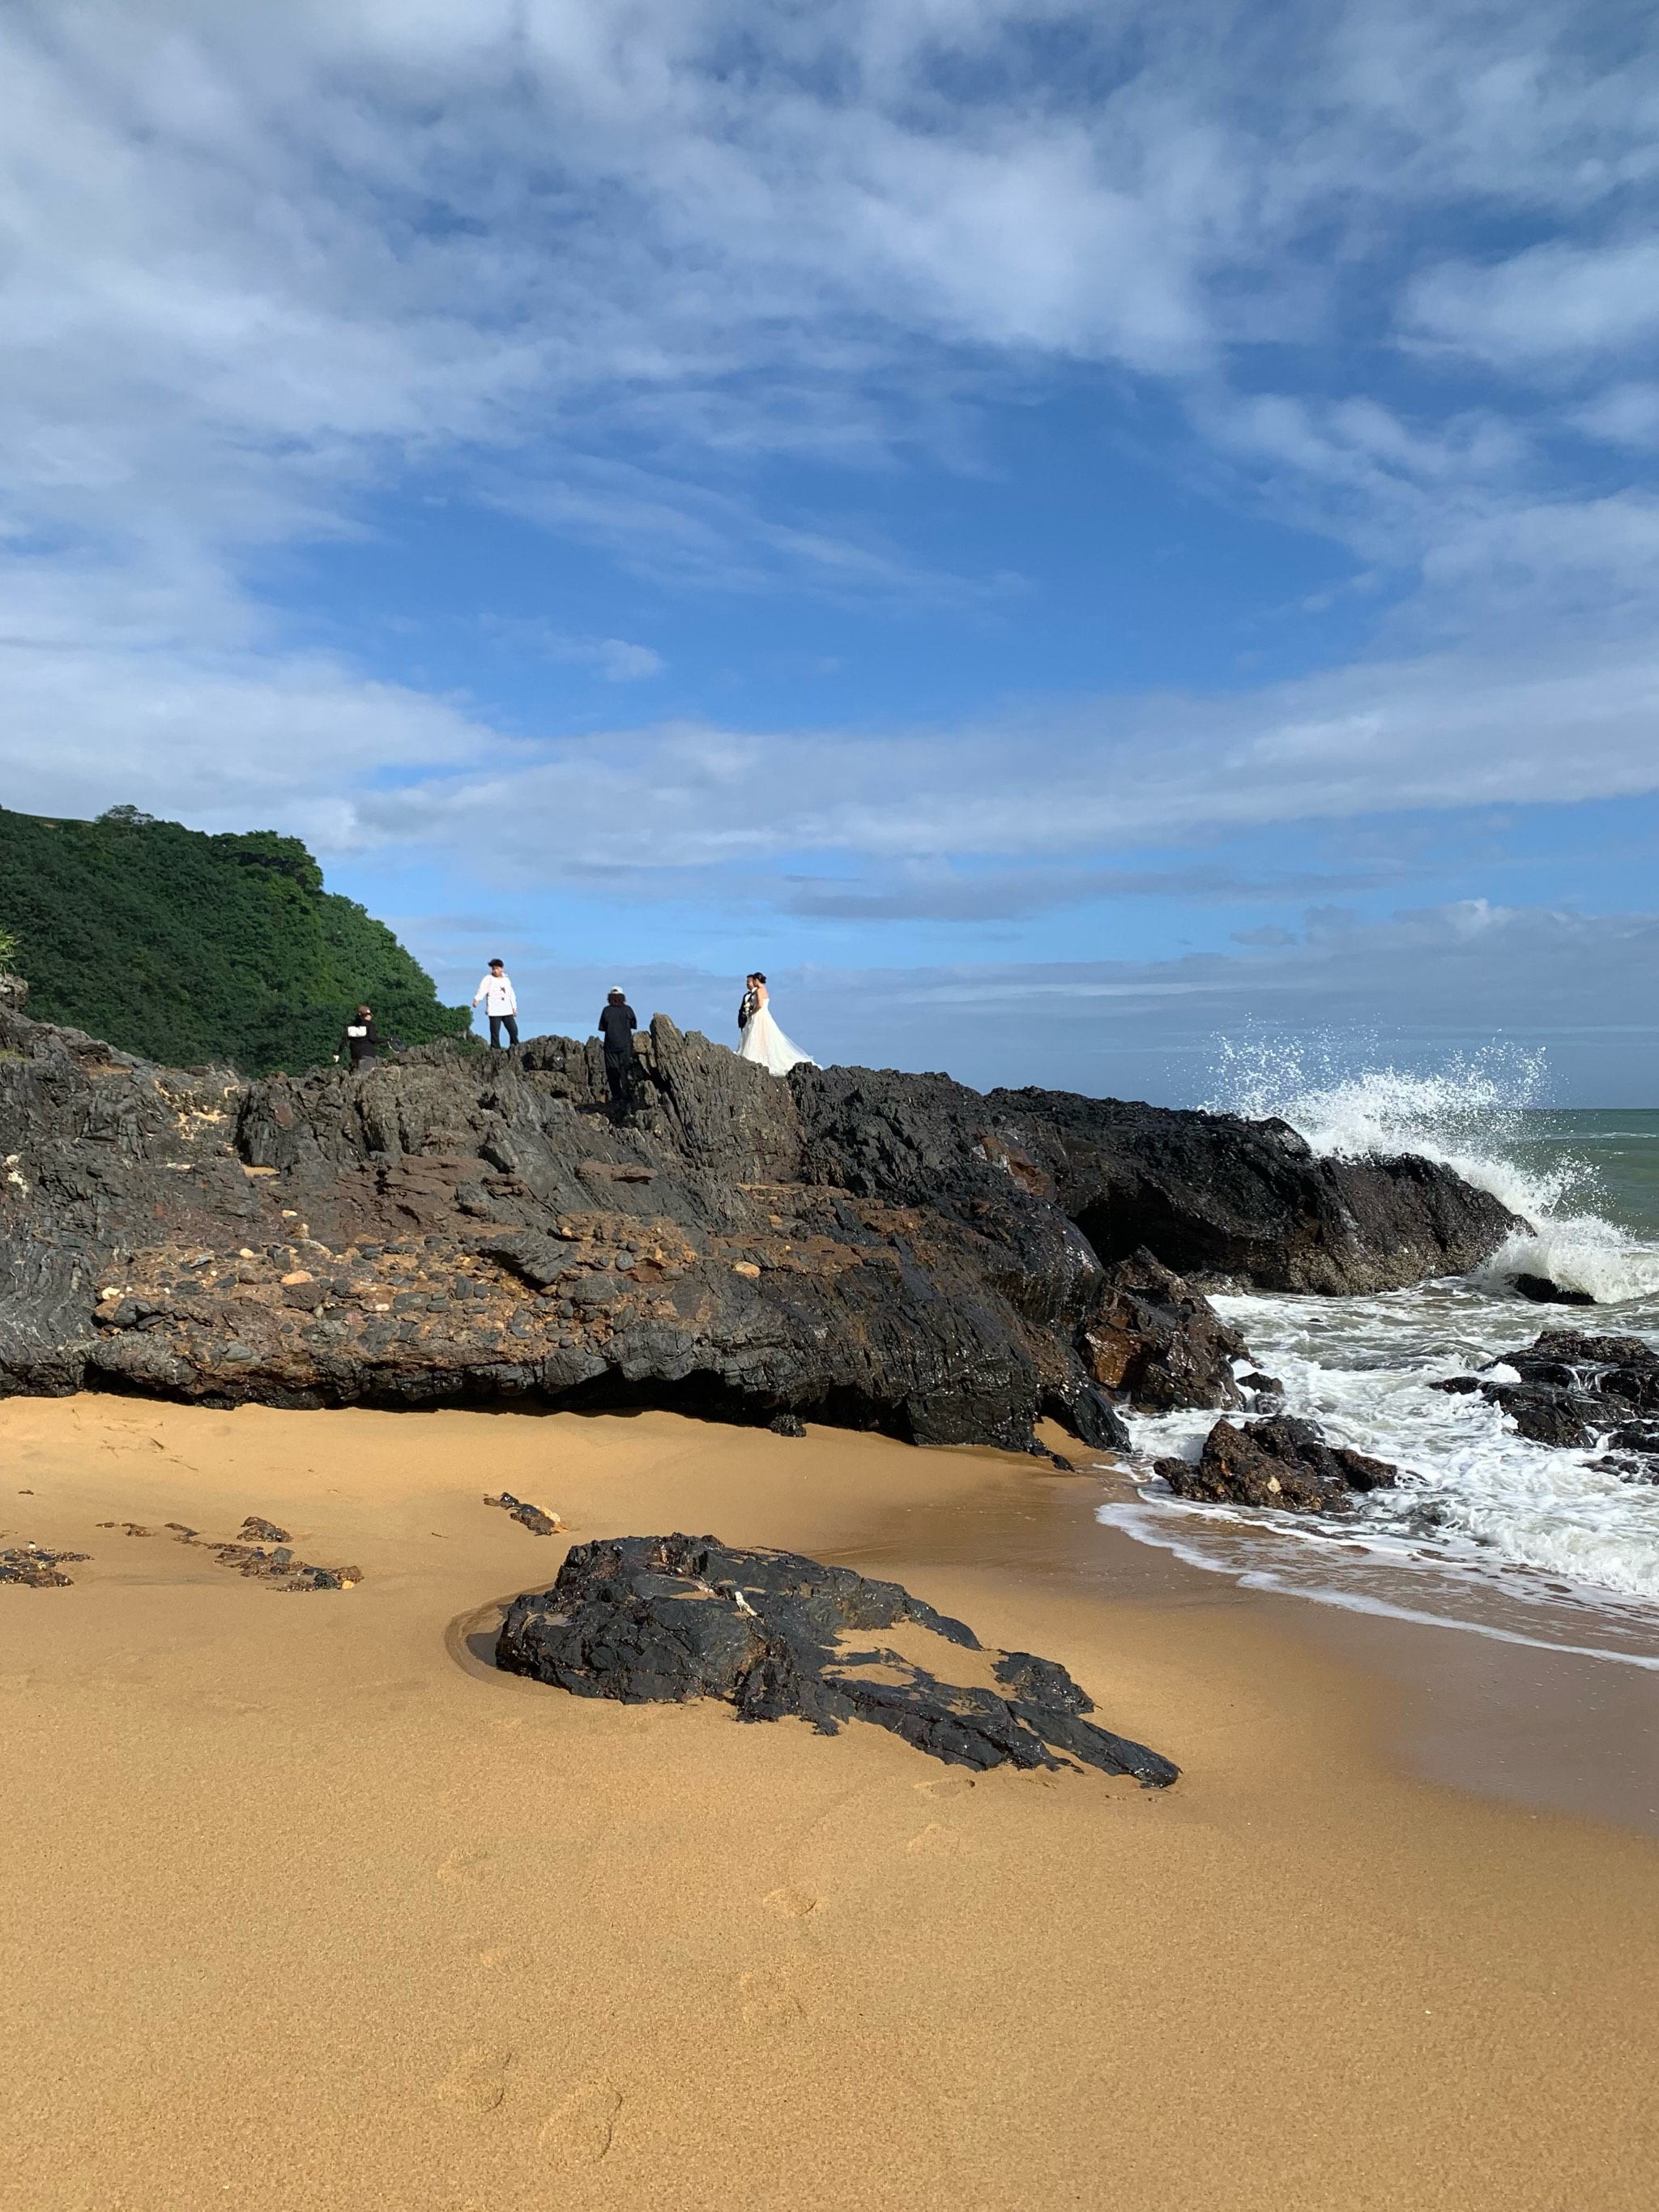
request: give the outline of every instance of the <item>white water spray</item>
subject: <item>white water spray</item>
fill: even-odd
[[[1546,1054],[1497,1045],[1449,1056],[1433,1069],[1403,1068],[1382,1060],[1369,1041],[1330,1034],[1292,1040],[1249,1034],[1222,1042],[1217,1052],[1209,1109],[1288,1121],[1320,1155],[1350,1158],[1417,1154],[1445,1164],[1530,1224],[1533,1233],[1513,1236],[1480,1273],[1495,1288],[1522,1273],[1543,1276],[1608,1305],[1659,1295],[1659,1248],[1633,1237],[1597,1210],[1602,1194],[1593,1166],[1567,1155],[1544,1164],[1527,1160],[1527,1113],[1544,1103],[1549,1077]]]

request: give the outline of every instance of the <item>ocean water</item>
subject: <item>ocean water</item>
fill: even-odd
[[[1337,1299],[1260,1294],[1218,1297],[1216,1306],[1244,1333],[1255,1364],[1284,1382],[1286,1410],[1315,1418],[1331,1438],[1399,1465],[1401,1486],[1362,1499],[1356,1515],[1326,1521],[1183,1504],[1150,1473],[1154,1457],[1196,1452],[1215,1415],[1199,1412],[1133,1419],[1134,1486],[1101,1505],[1099,1518],[1253,1587],[1659,1668],[1659,1486],[1626,1481],[1591,1466],[1600,1452],[1553,1449],[1522,1438],[1494,1405],[1431,1389],[1434,1380],[1474,1370],[1553,1327],[1638,1335],[1659,1346],[1659,1109],[1561,1110],[1532,1103],[1547,1076],[1538,1060],[1497,1052],[1455,1062],[1429,1076],[1380,1066],[1347,1073],[1260,1050],[1228,1055],[1212,1103],[1290,1121],[1320,1153],[1357,1157],[1414,1152],[1447,1161],[1534,1224],[1474,1274],[1371,1297]],[[1594,1295],[1595,1309],[1533,1304],[1511,1288],[1523,1271]]]

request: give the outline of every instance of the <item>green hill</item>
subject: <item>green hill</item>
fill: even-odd
[[[373,1006],[380,1031],[410,1045],[468,1032],[471,1010],[441,1006],[432,982],[386,927],[348,898],[324,891],[321,870],[301,841],[267,831],[211,836],[117,806],[95,821],[58,820],[0,810],[0,939],[15,939],[4,960],[29,981],[31,1015],[79,1027],[125,1048],[178,1066],[225,1060],[249,1073],[299,1070],[331,1057],[349,1010],[362,1000]]]

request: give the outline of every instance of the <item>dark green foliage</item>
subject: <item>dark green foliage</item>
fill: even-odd
[[[332,1056],[349,1012],[362,1000],[373,1006],[380,1032],[410,1045],[468,1033],[471,1010],[439,1005],[432,982],[386,927],[348,898],[324,891],[321,870],[301,841],[268,831],[210,836],[120,806],[93,822],[47,819],[0,809],[0,927],[16,937],[13,963],[31,985],[30,1014],[72,1025],[167,1065],[229,1062],[248,1073],[300,1070]]]

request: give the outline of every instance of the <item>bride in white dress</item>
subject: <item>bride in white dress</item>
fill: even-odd
[[[769,995],[764,975],[757,971],[747,976],[745,991],[738,1018],[742,1036],[738,1056],[765,1066],[773,1075],[784,1076],[796,1065],[817,1065],[782,1032],[769,1012]]]

